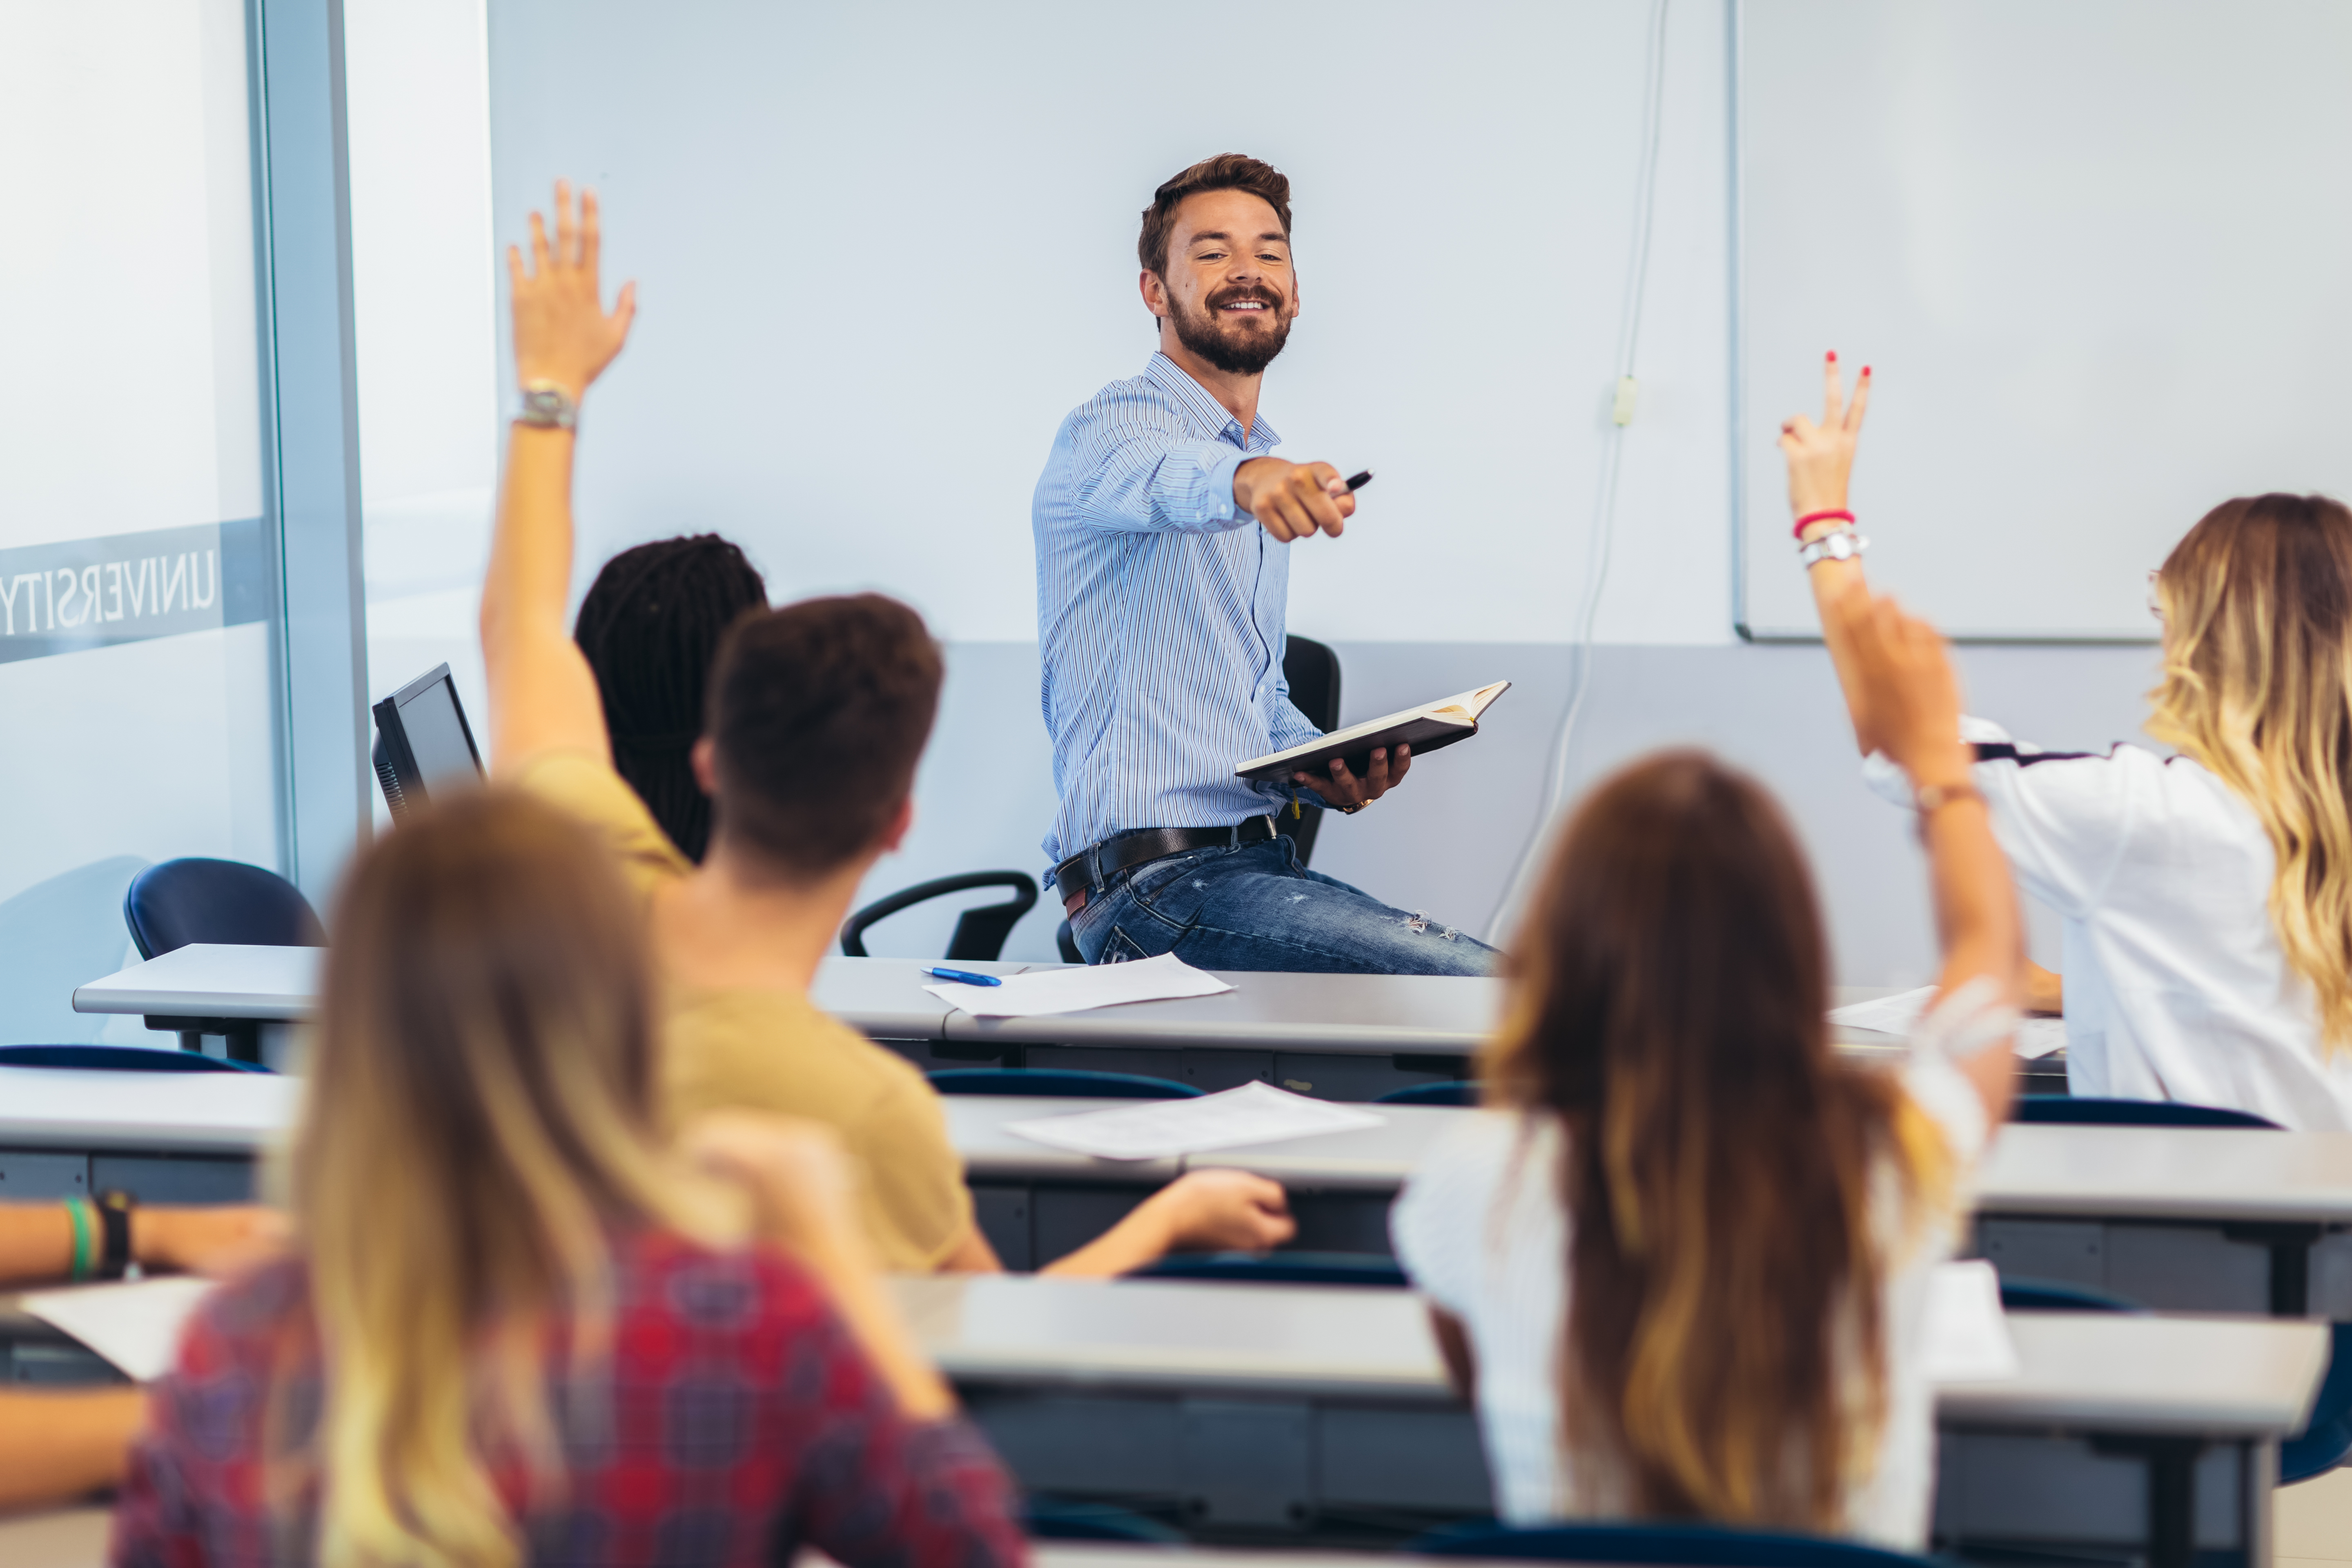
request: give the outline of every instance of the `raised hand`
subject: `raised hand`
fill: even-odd
[[[1857,731],[1905,769],[1916,785],[1966,783],[1971,756],[1959,736],[1960,706],[1958,681],[1943,638],[1930,625],[1904,612],[1892,598],[1855,593],[1825,607],[1845,654],[1841,673],[1847,676]]]
[[[555,237],[551,246],[541,214],[530,214],[530,259],[528,270],[520,247],[509,247],[516,370],[520,384],[551,383],[578,402],[588,385],[621,351],[635,314],[635,283],[624,284],[610,315],[602,309],[599,280],[599,206],[593,190],[582,192],[575,218],[569,184],[559,181],[555,188]]]
[[[1801,414],[1783,421],[1779,444],[1787,461],[1792,516],[1846,509],[1849,479],[1870,395],[1872,372],[1864,366],[1856,383],[1851,403],[1845,400],[1837,358],[1833,351],[1824,357],[1824,411],[1819,424]],[[1815,525],[1824,531],[1832,525]]]

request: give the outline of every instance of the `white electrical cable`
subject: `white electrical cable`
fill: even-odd
[[[1609,566],[1622,452],[1635,390],[1633,371],[1646,279],[1661,129],[1668,0],[1652,0],[1641,159],[1637,174],[1633,243],[1622,308],[1615,366],[1612,426],[1605,438],[1601,481],[1589,547],[1586,583],[1575,636],[1576,672],[1570,698],[1554,743],[1540,803],[1512,875],[1489,921],[1486,940],[1498,944],[1516,912],[1565,786],[1571,741],[1588,690],[1597,614]]]

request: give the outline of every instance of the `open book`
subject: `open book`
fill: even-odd
[[[1235,769],[1238,778],[1288,783],[1292,773],[1303,770],[1318,776],[1325,775],[1332,758],[1344,758],[1350,772],[1360,778],[1367,774],[1374,748],[1409,744],[1416,757],[1475,734],[1483,712],[1510,687],[1510,681],[1498,682],[1336,731],[1289,750],[1240,763]]]

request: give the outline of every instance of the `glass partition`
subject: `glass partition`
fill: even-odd
[[[219,856],[283,870],[286,813],[277,669],[278,554],[265,506],[248,27],[245,0],[139,0],[113,5],[13,6],[0,54],[0,192],[11,237],[0,247],[0,295],[14,302],[0,363],[0,707],[7,756],[0,785],[0,1042],[113,1038],[154,1044],[137,1018],[84,1017],[69,1011],[71,986],[119,967],[130,950],[120,907],[127,880],[142,864],[180,856]]]

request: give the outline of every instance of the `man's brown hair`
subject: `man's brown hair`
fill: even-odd
[[[905,605],[876,594],[806,600],[774,611],[747,615],[731,627],[719,651],[710,683],[707,731],[715,742],[718,837],[734,841],[789,879],[814,881],[872,848],[908,794],[936,712],[943,669],[941,656],[919,615]]]
[[[1177,210],[1187,196],[1211,191],[1236,189],[1258,195],[1273,207],[1286,240],[1291,231],[1288,178],[1269,164],[1244,154],[1225,153],[1199,162],[1159,185],[1151,204],[1142,213],[1138,255],[1143,268],[1164,279]]]

